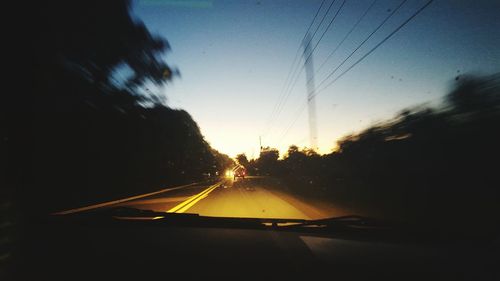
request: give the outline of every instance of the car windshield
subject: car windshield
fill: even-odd
[[[303,219],[312,220],[353,215],[443,227],[475,222],[480,226],[497,224],[500,205],[498,167],[500,156],[500,42],[499,1],[363,0],[223,1],[120,0],[116,1],[59,1],[38,4],[28,16],[34,23],[22,36],[29,40],[28,67],[35,74],[25,83],[35,87],[16,90],[2,104],[5,122],[2,138],[6,176],[5,209],[40,215],[65,215],[121,207],[167,213],[184,213],[218,217]]]

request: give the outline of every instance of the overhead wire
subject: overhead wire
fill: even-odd
[[[365,39],[345,58],[332,72],[318,84],[318,89],[326,81],[341,67],[371,38],[395,13],[409,0],[404,0],[400,2],[400,4],[394,9],[393,9],[391,13],[387,16],[384,19]]]
[[[273,110],[267,123],[267,127],[263,135],[266,135],[270,129],[273,122],[278,117],[281,112],[282,108],[286,102],[289,96],[288,91],[290,83],[289,84],[290,80],[287,74],[287,78],[284,86],[280,94],[280,97]],[[304,35],[298,48],[295,57],[291,70],[293,69],[291,77],[295,77],[298,68],[295,64],[297,61],[298,55],[304,41],[320,11],[325,1],[324,0],[321,4],[316,13],[308,29]],[[320,21],[306,45],[309,45],[321,26],[336,0],[333,0],[328,7],[326,11],[323,15]]]
[[[316,96],[334,83],[340,78],[348,72],[372,53],[379,47],[392,37],[395,34],[400,30],[420,13],[430,5],[434,0],[429,0],[427,3],[420,8],[401,24],[383,39],[366,53],[338,76],[323,88],[315,93],[313,96],[314,97]]]
[[[373,0],[372,2],[364,12],[358,19],[354,25],[352,27],[346,34],[333,50],[322,63],[315,72],[315,73],[319,73],[319,72],[328,61],[336,52],[342,45],[345,41],[356,28],[362,21],[364,18],[368,13],[374,6],[378,0]]]
[[[343,0],[342,4],[341,4],[325,29],[319,39],[314,46],[312,50],[305,59],[305,63],[309,60],[313,53],[314,52],[326,33],[329,31],[332,26],[333,23],[337,17],[344,6],[346,1],[347,0]],[[306,65],[304,63],[295,77],[294,75],[294,81],[291,88],[287,91],[287,94],[282,104],[278,109],[276,116],[280,115],[286,103],[292,92],[294,87],[298,80],[298,78],[305,66]],[[310,39],[305,48],[311,43],[312,39],[312,36]],[[332,4],[335,2],[333,0]]]
[[[395,34],[399,31],[413,19],[430,5],[434,0],[430,0],[415,12],[384,38],[367,52],[360,58],[333,80],[324,87],[317,91],[311,96],[314,98],[336,82],[339,79],[346,74],[357,65],[361,62],[378,48],[386,42]],[[300,113],[296,115],[295,119],[292,122],[287,128],[284,134],[281,136],[281,142],[294,125],[307,104],[307,102],[302,104],[304,105],[300,108]],[[403,5],[406,0],[403,0],[397,9]],[[372,32],[370,36],[374,33]],[[385,22],[386,20],[382,21]]]
[[[274,116],[275,112],[281,101],[285,92],[285,88],[287,87],[292,72],[295,68],[296,63],[301,49],[301,45],[299,44],[292,63],[290,67],[284,83],[278,99],[274,106],[268,119],[267,124],[269,124]],[[316,12],[305,33],[301,41],[301,42],[304,41],[311,28],[316,20],[317,17],[326,0],[323,0],[320,5]],[[270,128],[266,128],[264,134],[267,134],[267,130]]]

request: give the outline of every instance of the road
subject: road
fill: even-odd
[[[122,206],[162,212],[179,213],[194,213],[206,216],[241,217],[315,219],[349,214],[348,213],[329,204],[302,198],[293,195],[282,186],[273,183],[273,179],[262,177],[248,177],[244,179],[225,179],[211,185],[203,184],[193,184],[160,191],[109,202],[102,203],[91,206],[60,212],[61,214],[78,212],[92,209]]]

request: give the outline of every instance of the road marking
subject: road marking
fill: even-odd
[[[184,188],[198,184],[200,184],[200,182],[196,183],[193,183],[176,187],[163,189],[161,190],[145,194],[143,194],[126,198],[97,204],[78,208],[63,211],[52,213],[52,215],[63,215],[80,212],[98,208],[104,207],[121,203],[141,198],[162,193],[180,189]]]
[[[202,199],[206,197],[206,195],[212,191],[219,186],[220,186],[221,182],[218,183],[213,185],[204,190],[198,194],[191,197],[184,201],[167,211],[168,213],[172,213],[175,212],[180,213],[184,212],[195,204]]]
[[[210,192],[211,192],[221,185],[222,181],[220,182],[215,184],[209,187],[195,196],[191,197],[184,201],[167,211],[167,213],[182,213],[186,211],[193,206],[198,202],[203,199],[207,197]]]

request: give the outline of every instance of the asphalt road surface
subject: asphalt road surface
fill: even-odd
[[[276,218],[305,219],[315,219],[349,214],[328,204],[294,196],[283,187],[273,184],[273,179],[262,177],[249,177],[244,179],[238,178],[236,180],[226,179],[211,185],[203,184],[192,184],[168,189],[123,199],[60,212],[62,214],[79,212],[93,209],[123,206],[160,212],[181,213],[194,213],[205,216],[238,217]]]

